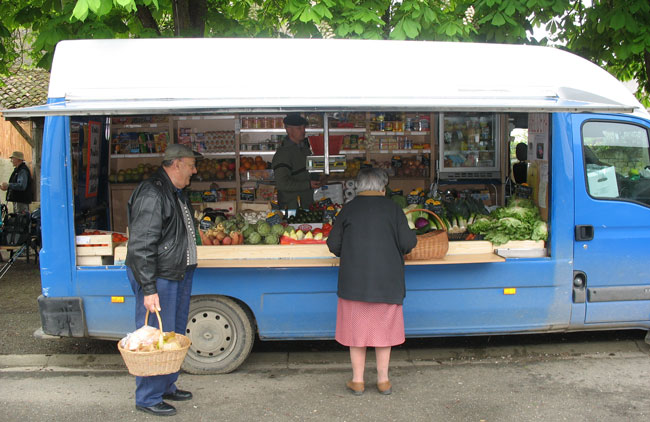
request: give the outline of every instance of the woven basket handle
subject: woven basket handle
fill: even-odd
[[[432,211],[425,209],[414,209],[406,212],[405,214],[408,214],[417,211],[423,211],[433,216],[440,224],[444,231],[447,231],[447,227],[437,214]]]
[[[163,344],[164,340],[163,327],[161,318],[159,313],[157,309],[155,311],[158,320],[159,326],[159,339],[158,343],[159,349],[162,349]],[[145,316],[145,318],[144,325],[148,325],[148,318],[150,313],[148,309]]]

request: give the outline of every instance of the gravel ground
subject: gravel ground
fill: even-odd
[[[114,342],[110,341],[70,338],[47,340],[38,339],[33,336],[34,332],[42,326],[38,309],[37,298],[41,294],[40,275],[38,265],[34,263],[32,255],[28,263],[24,257],[18,258],[0,280],[0,309],[0,354],[94,354],[117,353]],[[4,251],[2,255],[4,260],[0,266],[4,266],[7,262],[8,256]]]

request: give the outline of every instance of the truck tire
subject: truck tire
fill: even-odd
[[[244,362],[250,353],[253,345],[255,332],[252,316],[248,310],[234,300],[223,296],[198,296],[191,299],[186,334],[192,342],[182,366],[183,371],[193,374],[219,374],[232,372]]]

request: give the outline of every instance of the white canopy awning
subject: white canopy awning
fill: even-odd
[[[49,90],[49,105],[2,111],[5,117],[32,117],[54,115],[203,114],[207,113],[365,110],[383,110],[541,112],[568,111],[646,113],[634,96],[617,80],[603,69],[577,56],[555,48],[515,45],[405,41],[335,40],[298,39],[213,39],[76,40],[59,42],[55,53]]]

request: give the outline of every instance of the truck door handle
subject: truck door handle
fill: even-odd
[[[575,240],[578,241],[589,241],[593,239],[594,235],[594,229],[592,225],[577,225],[575,228]]]

